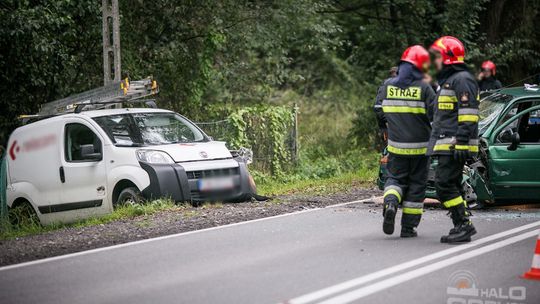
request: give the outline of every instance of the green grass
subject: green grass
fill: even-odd
[[[156,200],[146,203],[130,205],[126,205],[116,208],[112,213],[98,217],[94,217],[68,224],[62,224],[58,223],[47,225],[42,225],[35,219],[28,219],[19,224],[14,226],[4,222],[0,227],[0,240],[10,239],[14,238],[43,233],[69,227],[78,228],[103,224],[119,220],[131,219],[140,216],[153,214],[164,211],[182,211],[191,208],[187,205],[183,204],[179,205],[170,200],[164,199]]]
[[[293,194],[304,194],[319,195],[332,194],[347,191],[354,187],[368,186],[373,185],[375,177],[375,172],[366,170],[359,172],[351,172],[332,177],[316,179],[307,179],[299,180],[284,184],[277,181],[267,181],[257,184],[258,194],[269,196]]]

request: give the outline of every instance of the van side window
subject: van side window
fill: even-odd
[[[97,161],[101,160],[102,148],[101,140],[99,138],[92,130],[83,124],[75,123],[70,123],[65,126],[65,160],[68,162],[76,162]]]

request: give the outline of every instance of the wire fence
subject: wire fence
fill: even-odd
[[[275,174],[275,165],[276,161],[280,161],[280,166],[285,168],[295,164],[298,158],[298,118],[297,113],[298,108],[295,104],[289,111],[288,115],[291,115],[292,119],[286,124],[282,143],[276,143],[275,138],[271,133],[273,120],[265,116],[264,110],[257,114],[248,115],[244,116],[245,120],[245,126],[241,133],[242,136],[247,139],[247,147],[253,151],[253,162],[252,167],[260,171]],[[199,122],[195,123],[207,134],[215,140],[227,142],[229,149],[237,149],[241,147],[230,146],[232,142],[237,142],[238,131],[238,127],[229,116],[227,118],[215,121]],[[277,151],[278,147],[284,147],[285,151]]]

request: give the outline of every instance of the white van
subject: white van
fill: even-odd
[[[8,144],[8,177],[7,196],[8,206],[13,207],[26,203],[30,203],[43,224],[58,222],[71,222],[79,219],[111,212],[116,204],[147,199],[167,197],[179,202],[199,202],[211,200],[232,201],[249,199],[255,192],[255,184],[247,169],[246,161],[233,157],[224,142],[214,141],[193,123],[183,116],[168,110],[144,108],[122,108],[86,111],[55,116],[30,123],[15,130],[10,137]]]

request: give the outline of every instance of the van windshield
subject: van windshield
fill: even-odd
[[[148,146],[179,143],[201,142],[207,141],[207,137],[192,123],[180,115],[173,113],[132,113],[128,114],[112,115],[97,117],[93,118],[108,135],[117,146]]]

